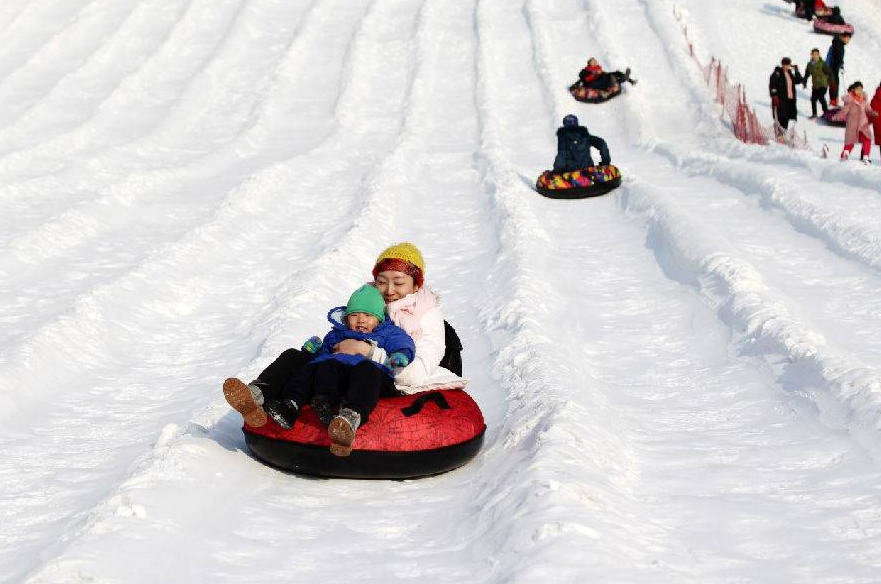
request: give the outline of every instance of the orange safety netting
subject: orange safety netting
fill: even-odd
[[[773,141],[798,149],[810,149],[806,133],[799,134],[794,128],[784,129],[776,120],[770,125],[763,125],[759,120],[754,109],[750,106],[742,85],[732,83],[728,77],[727,70],[720,61],[713,57],[709,65],[704,66],[696,56],[693,45],[689,39],[687,26],[682,23],[681,16],[674,11],[674,15],[681,24],[690,56],[701,70],[706,84],[715,94],[715,102],[722,106],[722,116],[729,124],[736,138],[744,143],[765,145]]]

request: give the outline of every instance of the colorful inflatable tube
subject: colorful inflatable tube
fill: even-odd
[[[368,422],[358,430],[350,457],[338,457],[330,453],[327,429],[311,408],[305,407],[291,429],[284,430],[272,421],[259,428],[244,426],[245,441],[256,457],[272,466],[298,473],[328,477],[363,479],[404,479],[438,474],[457,468],[472,459],[481,448],[486,427],[482,413],[472,398],[461,389],[429,391],[415,394],[381,399]]]
[[[600,90],[584,87],[577,83],[569,87],[571,95],[577,100],[588,103],[601,103],[613,98],[621,93],[622,89],[621,85],[616,83],[607,90]]]
[[[813,26],[815,33],[832,35],[846,33],[853,34],[855,28],[850,24],[833,24],[821,19],[816,19]]]
[[[603,195],[618,187],[621,182],[621,175],[619,169],[613,165],[602,165],[571,172],[558,173],[548,170],[542,173],[536,182],[536,190],[545,197],[556,199],[579,199]]]

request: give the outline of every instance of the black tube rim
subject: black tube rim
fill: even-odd
[[[424,477],[440,474],[462,466],[476,456],[482,446],[486,428],[485,424],[483,429],[472,438],[458,443],[434,449],[414,451],[392,451],[354,450],[350,456],[341,458],[333,455],[326,446],[307,444],[269,437],[244,430],[245,438],[249,448],[256,458],[274,467],[298,474],[334,478],[367,479],[404,479]]]
[[[555,199],[564,199],[568,200],[589,198],[604,195],[621,185],[621,177],[609,181],[585,187],[578,187],[559,189],[550,189],[543,187],[536,187],[538,193],[548,198]]]

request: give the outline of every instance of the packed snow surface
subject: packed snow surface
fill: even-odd
[[[4,0],[0,8],[0,583],[580,582],[655,584],[879,582],[881,558],[881,170],[836,161],[844,131],[808,122],[808,93],[799,88],[800,130],[807,132],[813,150],[747,146],[734,140],[685,45],[684,22],[699,59],[720,58],[768,123],[767,76],[783,55],[803,66],[813,45],[825,52],[830,41],[791,16],[792,6],[776,0],[676,0],[650,0]],[[402,239],[415,242],[426,255],[427,277],[464,342],[466,375],[489,424],[484,450],[469,465],[439,477],[399,482],[322,480],[278,472],[248,455],[239,417],[225,402],[219,387],[226,376],[251,379],[280,352],[326,330],[325,313],[367,279],[378,251]],[[556,126],[568,112],[606,139],[626,180],[612,195],[587,201],[554,201],[536,195],[532,182],[554,159]],[[845,84],[860,78],[872,94],[881,76],[881,6],[872,0],[840,0],[857,33],[847,50]],[[630,66],[639,83],[602,106],[575,103],[565,90],[591,55],[612,69]],[[834,158],[819,158],[824,143]]]

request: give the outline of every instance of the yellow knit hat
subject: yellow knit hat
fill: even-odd
[[[407,242],[403,242],[385,249],[377,258],[373,271],[374,278],[380,272],[386,270],[400,271],[412,276],[419,287],[423,285],[425,267],[423,258],[421,253],[417,247],[411,243]]]

